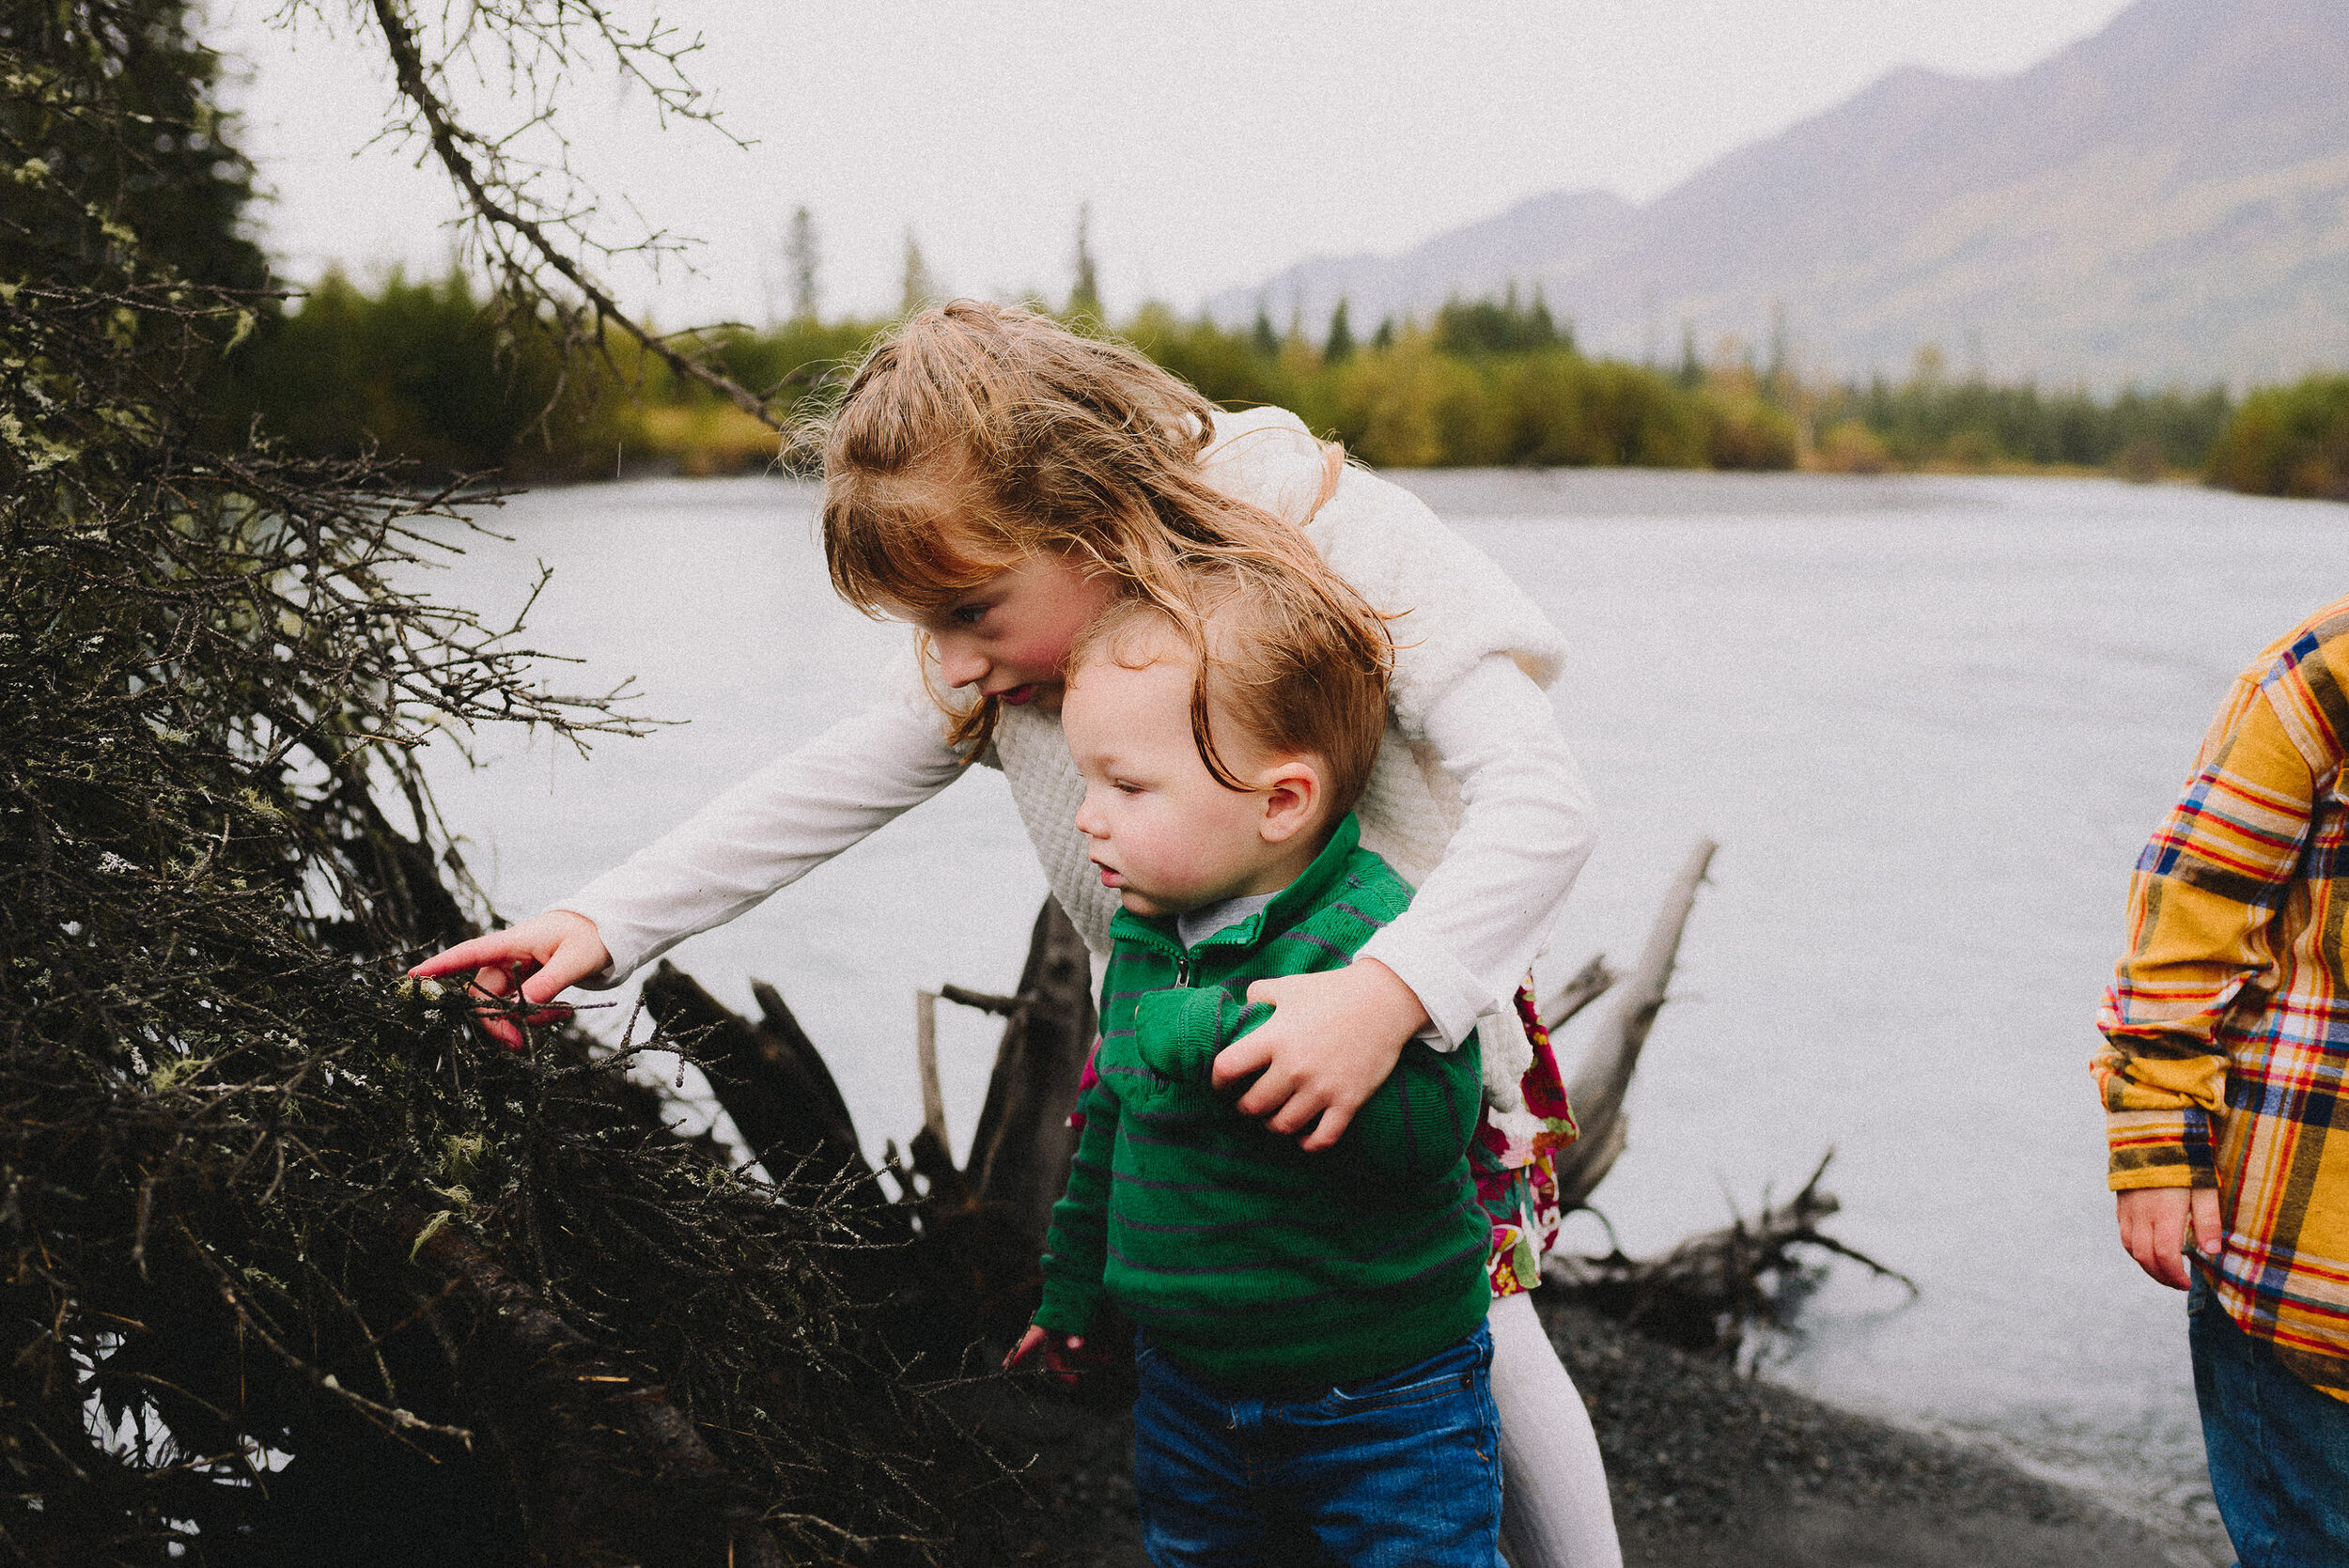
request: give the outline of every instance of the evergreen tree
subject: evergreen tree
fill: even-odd
[[[66,7],[24,3],[0,8],[0,53],[31,60],[53,58],[65,49],[104,65],[108,112],[98,114],[84,90],[39,78],[12,79],[0,96],[0,134],[21,169],[38,163],[56,187],[78,194],[71,205],[30,198],[22,174],[0,224],[0,279],[39,279],[54,284],[102,272],[118,246],[134,244],[147,265],[166,267],[187,281],[227,288],[257,289],[267,286],[267,263],[241,212],[252,194],[253,168],[227,140],[228,119],[212,102],[219,58],[189,37],[187,0],[113,0]],[[101,212],[128,232],[128,239],[103,230]],[[128,122],[145,128],[136,138],[116,134]]]
[[[1698,353],[1692,324],[1684,320],[1681,362],[1675,379],[1684,389],[1693,390],[1702,386],[1705,379],[1705,374]]]
[[[1357,346],[1350,329],[1347,299],[1342,295],[1333,311],[1324,351],[1325,363],[1333,365],[1341,365],[1353,358]]]
[[[913,228],[910,225],[905,231],[901,288],[900,316],[910,317],[940,300],[941,291],[927,266]]]
[[[1761,379],[1761,394],[1766,400],[1785,401],[1791,389],[1790,348],[1785,308],[1782,301],[1773,300],[1771,309],[1771,327],[1767,362]]]
[[[1376,349],[1383,350],[1392,348],[1396,335],[1395,324],[1392,315],[1383,317],[1372,339],[1372,347]]]
[[[815,324],[819,318],[820,244],[816,225],[809,209],[803,205],[795,209],[788,226],[785,249],[791,292],[793,323]]]
[[[1277,357],[1280,350],[1280,340],[1270,321],[1266,304],[1260,300],[1250,335],[1250,347],[1255,354],[1268,359]]]
[[[1563,338],[1547,304],[1542,287],[1538,284],[1534,289],[1532,304],[1528,316],[1530,339],[1533,347],[1546,348],[1559,345]],[[1572,348],[1570,334],[1564,337],[1564,347]]]
[[[1077,223],[1073,261],[1074,279],[1066,312],[1070,317],[1099,320],[1102,313],[1095,259],[1090,245],[1090,204],[1088,200],[1080,204]]]

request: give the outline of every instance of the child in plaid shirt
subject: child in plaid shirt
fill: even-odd
[[[2098,1020],[2107,1043],[2092,1063],[2108,1119],[2109,1170],[2123,1246],[2154,1280],[2189,1292],[2189,1340],[2216,1499],[2245,1567],[2349,1562],[2349,598],[2313,614],[2263,652],[2238,678],[2206,737],[2183,796],[2139,858],[2129,899],[2130,941]]]

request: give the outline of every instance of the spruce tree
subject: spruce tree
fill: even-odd
[[[1324,350],[1324,361],[1332,365],[1343,365],[1353,357],[1357,347],[1350,329],[1347,299],[1342,295],[1333,311]]]
[[[801,325],[814,325],[819,320],[820,245],[816,225],[809,209],[803,205],[796,207],[788,225],[785,245],[786,257],[792,302],[792,322]]]
[[[926,263],[913,228],[910,225],[905,231],[899,312],[901,317],[910,317],[940,300],[941,290]]]
[[[1101,318],[1102,307],[1097,286],[1097,273],[1090,243],[1090,202],[1082,202],[1079,207],[1073,257],[1073,282],[1066,311],[1068,317],[1097,321]]]
[[[1250,347],[1257,356],[1267,359],[1277,358],[1280,350],[1280,339],[1271,322],[1265,303],[1260,300],[1250,334]]]

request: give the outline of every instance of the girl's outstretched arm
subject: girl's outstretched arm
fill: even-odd
[[[899,690],[716,798],[678,827],[542,915],[438,954],[410,971],[422,979],[475,970],[475,986],[488,998],[520,994],[528,1003],[549,1002],[573,984],[606,988],[686,937],[731,919],[942,787],[962,772],[963,762],[944,742],[941,719],[910,673]],[[518,1048],[521,1033],[509,1009],[484,1011],[483,1026],[494,1038]]]

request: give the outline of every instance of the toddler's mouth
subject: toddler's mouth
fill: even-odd
[[[1102,885],[1108,888],[1118,888],[1124,886],[1122,876],[1116,869],[1097,861],[1091,862],[1098,873]]]

